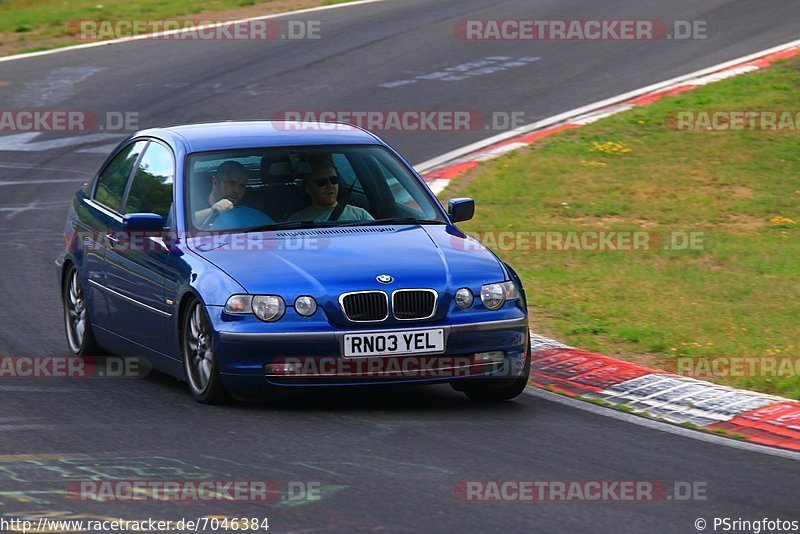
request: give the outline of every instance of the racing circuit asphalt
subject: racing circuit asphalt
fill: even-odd
[[[182,383],[154,373],[144,379],[11,379],[0,382],[0,510],[4,516],[54,516],[180,519],[211,515],[269,518],[274,532],[329,530],[445,531],[692,532],[696,518],[799,519],[800,462],[698,441],[598,415],[529,395],[496,406],[475,405],[446,386],[414,389],[319,392],[266,404],[208,407],[195,403]],[[236,118],[268,118],[280,110],[476,110],[483,113],[525,111],[525,123],[798,38],[800,3],[781,0],[535,0],[394,0],[293,16],[300,20],[321,20],[321,40],[255,42],[139,41],[0,63],[0,109],[52,108],[139,113],[139,126]],[[116,132],[102,139],[47,133],[29,140],[4,134],[0,142],[0,355],[63,355],[67,353],[53,259],[58,254],[67,203],[75,189],[97,169],[107,148],[125,135]],[[637,42],[464,42],[452,35],[453,22],[466,18],[628,18],[708,20],[708,40]],[[67,482],[95,478],[260,480],[320,482],[321,500],[262,503],[201,503],[91,502],[66,498]],[[633,480],[688,481],[708,484],[706,501],[637,503],[464,503],[453,498],[453,486],[461,480]],[[414,164],[493,134],[484,130],[464,133],[388,132],[381,135]],[[449,82],[415,77],[498,56],[517,59],[521,65]],[[381,85],[411,78],[416,82],[389,88]]]

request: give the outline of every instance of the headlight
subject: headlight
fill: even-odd
[[[227,313],[234,314],[249,314],[253,312],[252,305],[252,301],[253,297],[250,295],[232,295],[227,301],[224,308]]]
[[[314,298],[310,296],[300,296],[295,300],[294,307],[298,314],[305,317],[310,317],[316,312],[317,308],[317,304]]]
[[[285,304],[281,296],[267,295],[265,296],[255,296],[252,300],[252,307],[255,314],[258,318],[264,321],[275,321],[281,318],[285,311]]]
[[[455,292],[455,300],[458,306],[462,309],[467,309],[472,305],[474,300],[474,296],[472,292],[469,288],[461,288]]]
[[[486,308],[492,310],[497,310],[501,308],[507,300],[514,300],[519,298],[519,292],[517,287],[512,280],[501,283],[487,284],[481,287],[481,300]]]

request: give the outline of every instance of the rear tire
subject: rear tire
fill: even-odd
[[[181,342],[185,376],[191,392],[196,401],[205,404],[222,404],[231,400],[223,386],[219,375],[212,328],[207,312],[201,301],[195,297],[188,305],[182,319]]]
[[[97,355],[99,348],[94,337],[88,311],[88,301],[80,280],[79,273],[74,265],[69,265],[62,286],[62,300],[64,311],[64,320],[67,340],[70,352],[76,356],[84,356]]]

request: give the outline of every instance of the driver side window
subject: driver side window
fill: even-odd
[[[117,212],[121,212],[122,200],[125,188],[134,166],[139,156],[147,143],[147,141],[137,141],[122,149],[100,174],[94,195],[94,199]]]
[[[125,214],[134,213],[155,213],[167,219],[173,198],[174,166],[174,159],[170,150],[160,143],[153,141],[147,148],[138,166],[125,202]]]

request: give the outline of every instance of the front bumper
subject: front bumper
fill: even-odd
[[[224,331],[217,334],[217,360],[221,376],[226,387],[235,390],[256,390],[265,386],[303,386],[448,382],[479,377],[513,378],[521,374],[527,356],[528,336],[528,320],[524,313],[514,317],[461,324],[429,324],[390,328],[362,329],[333,329],[299,332],[258,332]],[[437,354],[399,355],[362,358],[342,358],[345,334],[361,332],[373,333],[423,329],[442,328],[445,334],[445,352]]]

